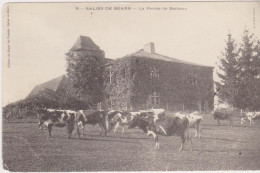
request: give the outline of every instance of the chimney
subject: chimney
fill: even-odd
[[[147,44],[143,47],[144,51],[145,51],[149,53],[154,54],[155,52],[155,47],[153,42]]]

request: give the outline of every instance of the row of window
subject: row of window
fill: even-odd
[[[193,72],[189,72],[188,75],[189,73],[188,77],[189,75],[187,82],[187,84],[196,85],[198,85],[198,81],[197,78],[198,74]],[[159,68],[154,66],[151,66],[150,69],[150,78],[153,79],[159,79],[160,75],[159,70]],[[112,81],[112,71],[110,68],[109,73],[109,83],[113,82]],[[123,78],[125,78],[126,73],[127,72],[123,71]],[[185,81],[184,83],[186,83]]]

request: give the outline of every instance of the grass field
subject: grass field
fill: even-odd
[[[260,122],[256,122],[254,126],[244,125],[240,125],[239,118],[235,118],[233,127],[229,127],[229,122],[223,120],[220,126],[217,126],[217,122],[210,116],[205,115],[202,127],[202,139],[193,139],[193,151],[190,151],[190,147],[187,142],[183,151],[178,151],[181,142],[179,137],[159,137],[160,141],[160,150],[156,149],[152,138],[146,136],[140,129],[126,129],[125,134],[121,134],[119,129],[116,134],[110,132],[106,137],[102,136],[98,136],[99,132],[98,126],[94,127],[88,126],[88,135],[80,139],[75,134],[71,140],[67,139],[66,128],[53,128],[53,138],[48,139],[47,130],[39,131],[35,120],[35,123],[29,121],[19,120],[15,122],[3,122],[3,156],[4,168],[13,171],[167,171],[186,170],[190,171],[195,170],[260,170]]]

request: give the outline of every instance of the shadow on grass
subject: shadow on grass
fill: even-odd
[[[246,143],[246,141],[233,140],[229,139],[220,138],[208,137],[201,137],[201,139],[206,139],[217,140],[226,141],[233,142],[237,142]]]
[[[108,134],[107,136],[103,136],[102,134],[102,136],[91,134],[87,134],[83,136],[86,137],[88,136],[93,137],[101,137],[108,138],[123,139],[127,139],[132,140],[130,139],[137,140],[135,139],[148,140],[152,138],[146,137],[148,138],[142,137],[130,137],[126,135],[128,134],[124,134],[127,136],[112,136]]]
[[[74,140],[89,141],[97,141],[110,142],[114,142],[129,143],[137,143],[135,142],[126,141],[120,140],[109,140],[105,139],[91,138],[72,138],[69,140]]]
[[[10,124],[9,123],[11,124],[12,123],[20,124],[23,123],[21,124],[25,124],[29,123],[27,124],[32,123],[38,123],[36,120],[35,122],[31,121],[26,122],[20,121],[6,121],[2,123]]]

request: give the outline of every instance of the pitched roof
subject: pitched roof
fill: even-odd
[[[96,50],[100,51],[99,47],[95,44],[91,38],[86,36],[79,36],[78,38],[71,49],[69,50],[71,51],[84,50]]]
[[[50,89],[54,91],[58,91],[57,90],[59,86],[63,80],[66,80],[66,76],[65,75],[61,75],[63,76],[60,76],[51,80],[35,86],[31,92],[30,92],[28,96],[36,95],[37,94],[41,91],[45,90],[46,89]]]
[[[141,49],[131,54],[124,56],[127,57],[142,57],[154,59],[166,61],[172,62],[185,64],[189,65],[193,65],[205,67],[210,67],[212,66],[208,66],[194,63],[173,58],[163,55],[155,53],[151,53],[147,52],[143,49]]]

